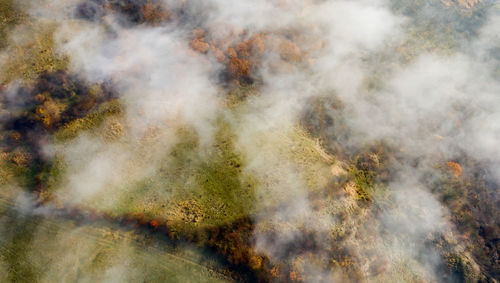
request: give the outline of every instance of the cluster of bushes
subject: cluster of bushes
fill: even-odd
[[[481,275],[485,278],[494,278],[500,275],[500,237],[500,224],[498,220],[500,216],[498,191],[499,187],[492,172],[488,169],[490,165],[479,162],[472,157],[464,155],[456,160],[440,167],[437,175],[429,179],[429,186],[451,213],[451,220],[455,225],[460,234],[460,239],[471,252],[476,262],[483,268]],[[452,267],[460,269],[460,261],[455,261]],[[460,175],[458,169],[457,164],[460,164]]]
[[[2,139],[0,143],[3,147],[3,151],[9,153],[21,152],[27,161],[21,162],[11,159],[19,167],[24,168],[29,171],[21,170],[20,177],[25,181],[21,182],[31,191],[42,192],[45,186],[49,186],[58,170],[52,170],[53,162],[44,157],[43,146],[47,144],[55,132],[94,111],[101,104],[116,96],[111,86],[105,83],[93,86],[89,86],[78,78],[60,70],[55,72],[44,72],[33,85],[18,88],[13,95],[11,90],[4,90],[0,92],[0,100],[5,110],[0,118],[2,122],[1,135]]]
[[[95,21],[99,20],[108,13],[112,12],[123,16],[127,20],[122,22],[122,24],[126,25],[130,23],[137,24],[144,24],[157,25],[168,20],[171,15],[169,10],[163,5],[161,1],[155,0],[85,0],[77,6],[75,13],[77,17],[89,20]]]

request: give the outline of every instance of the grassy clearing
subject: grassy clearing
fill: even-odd
[[[124,111],[118,100],[114,100],[103,104],[99,106],[97,110],[84,117],[75,120],[65,125],[54,134],[53,138],[55,142],[65,142],[77,137],[80,134],[85,131],[89,131],[96,130],[108,117],[113,116],[119,115]]]
[[[218,119],[213,146],[201,147],[197,133],[189,128],[179,128],[176,133],[177,142],[172,147],[168,146],[164,147],[164,143],[171,143],[172,136],[140,139],[125,137],[117,141],[108,141],[104,138],[106,133],[102,126],[107,121],[121,115],[122,109],[117,102],[111,102],[101,106],[97,111],[64,126],[54,134],[54,142],[61,145],[66,144],[83,132],[88,133],[111,147],[116,146],[129,153],[126,164],[120,172],[120,182],[111,186],[104,192],[100,192],[89,200],[84,202],[85,206],[100,211],[104,210],[114,215],[143,214],[149,217],[167,220],[172,225],[178,225],[180,229],[227,223],[252,213],[256,180],[242,172],[243,163],[239,153],[235,149],[233,144],[234,134],[230,125],[222,119]],[[64,180],[60,182],[61,172],[67,166],[63,163],[56,163],[43,176],[51,190],[62,196],[67,188],[59,193],[56,188],[65,185]],[[152,172],[144,172],[144,167],[155,164]]]
[[[13,180],[14,175],[11,164],[10,163],[10,157],[8,153],[2,153],[4,152],[0,153],[0,186],[5,185],[6,185]]]
[[[150,177],[132,185],[112,210],[120,214],[127,213],[142,213],[153,218],[167,219],[171,224],[180,224],[189,227],[197,227],[205,225],[218,225],[230,222],[252,212],[254,200],[255,179],[242,173],[242,160],[232,144],[233,133],[228,124],[221,120],[218,124],[218,128],[213,146],[207,149],[201,149],[196,134],[192,131],[184,129],[179,131],[180,142],[174,146],[167,155],[158,172]]]
[[[0,3],[0,49],[7,47],[8,37],[8,33],[11,28],[22,21],[25,16],[21,11],[19,11],[15,5],[15,0],[2,0]]]
[[[327,154],[322,148],[318,140],[314,140],[307,132],[300,127],[295,127],[290,129],[266,131],[252,134],[240,145],[246,153],[245,160],[252,165],[246,169],[249,173],[255,175],[259,182],[259,203],[266,207],[280,204],[296,198],[296,193],[306,194],[320,192],[332,178],[332,165],[335,161],[333,157]]]
[[[12,21],[10,25],[5,25],[0,30],[0,36],[4,37],[0,42],[5,43],[4,50],[3,67],[0,73],[0,84],[7,84],[14,80],[19,79],[26,83],[32,83],[43,71],[54,71],[67,68],[68,58],[56,53],[53,37],[56,27],[53,23],[40,20],[36,21],[27,17],[19,17],[19,21]],[[7,37],[7,33],[13,25],[12,22],[16,22],[23,23],[16,27],[15,31],[11,31],[12,36]],[[9,15],[16,12],[10,12]]]
[[[31,165],[31,156],[26,152],[21,149],[15,152],[10,152],[0,153],[0,186],[4,186],[2,190],[2,194],[8,193],[8,187],[17,186],[24,188],[27,188],[34,185],[35,172],[36,170]]]
[[[324,151],[318,139],[313,139],[305,130],[299,127],[296,127],[282,139],[284,145],[279,145],[277,144],[285,158],[287,158],[294,164],[298,165],[302,174],[303,179],[305,180],[308,187],[311,191],[315,191],[323,189],[326,184],[329,180],[331,176],[331,170],[330,165],[335,162],[335,158]]]
[[[157,145],[151,145],[143,141],[129,141],[125,138],[117,144],[131,151],[129,172],[140,170],[148,164],[148,158],[154,158],[155,170],[138,179],[125,174],[117,188],[112,187],[85,202],[85,206],[98,210],[104,210],[115,215],[142,214],[151,219],[157,218],[166,220],[170,226],[177,225],[180,230],[228,223],[255,212],[256,188],[279,185],[284,176],[278,175],[258,176],[247,170],[246,160],[235,147],[236,136],[230,123],[221,118],[216,123],[214,142],[210,147],[201,146],[196,132],[188,128],[179,128],[176,133],[177,143],[168,148],[156,150]],[[318,141],[313,140],[303,129],[295,128],[288,132],[268,137],[266,143],[278,148],[274,153],[286,163],[296,164],[300,176],[311,191],[321,190],[326,184],[331,176],[331,164],[334,158],[323,152]],[[85,131],[98,136],[104,134],[99,129],[102,122],[119,112],[115,104],[105,104],[97,111],[65,126],[54,135],[55,141],[66,142]],[[53,172],[47,172],[48,177],[60,175]],[[155,155],[149,157],[148,152],[154,149]],[[268,174],[276,174],[274,170]],[[53,180],[52,184],[59,184]]]
[[[0,240],[0,265],[6,272],[3,279],[13,282],[75,282],[79,281],[90,282],[100,282],[112,280],[117,280],[121,282],[153,282],[169,280],[176,282],[228,282],[228,278],[214,271],[221,268],[216,261],[202,256],[198,251],[189,247],[173,247],[163,244],[160,248],[158,239],[149,239],[143,235],[109,226],[104,226],[97,224],[78,226],[72,221],[67,220],[27,216],[21,216],[12,211],[2,213],[3,220],[0,224],[0,228],[6,232]]]

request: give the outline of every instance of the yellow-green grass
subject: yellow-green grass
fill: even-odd
[[[180,129],[177,134],[180,141],[169,151],[157,154],[164,155],[159,166],[155,172],[144,178],[129,183],[125,186],[116,190],[114,202],[106,207],[107,212],[118,215],[129,214],[143,214],[151,219],[156,218],[165,220],[171,225],[176,226],[180,229],[227,223],[252,213],[254,202],[255,179],[242,173],[242,162],[232,143],[232,132],[227,123],[219,122],[214,144],[208,148],[201,148],[196,134],[190,129]],[[110,196],[103,194],[88,202],[89,206],[98,205],[93,209],[100,209],[99,204],[108,201]]]
[[[14,0],[2,0],[0,3],[0,49],[4,48],[7,44],[8,38],[8,33],[11,28],[17,24],[22,21],[25,16],[16,6]]]
[[[143,214],[150,219],[156,218],[166,220],[168,224],[182,230],[209,225],[220,225],[256,213],[255,203],[258,190],[265,190],[270,186],[280,186],[280,179],[285,177],[270,171],[268,176],[255,175],[250,171],[244,170],[247,164],[233,145],[234,133],[229,124],[222,121],[219,123],[214,145],[207,149],[201,148],[193,131],[184,131],[178,134],[180,141],[166,155],[162,165],[153,175],[120,189],[119,198],[105,210],[114,214]],[[291,134],[280,139],[281,145],[278,155],[286,161],[296,163],[309,192],[323,189],[331,175],[328,163],[318,152],[317,143],[299,129],[294,129]],[[278,205],[287,199],[274,195],[268,195],[271,199],[270,205]],[[98,210],[100,204],[109,200],[109,196],[103,195],[104,201],[91,200]]]
[[[47,217],[19,214],[11,210],[2,210],[0,228],[2,235],[0,242],[0,279],[4,282],[74,282],[78,281],[93,282],[111,281],[130,282],[146,282],[171,281],[178,282],[227,282],[231,279],[218,272],[222,268],[215,259],[202,257],[200,252],[191,247],[175,247],[164,244],[160,238],[148,238],[143,234],[125,230],[109,225],[94,224],[78,225],[73,221],[62,218]]]
[[[46,20],[36,20],[25,17],[20,24],[13,29],[5,29],[4,42],[7,44],[3,50],[2,59],[2,70],[0,70],[0,84],[4,85],[16,80],[20,80],[25,83],[32,83],[45,71],[54,71],[67,68],[68,60],[66,56],[57,53],[54,43],[54,33],[56,29],[56,25]]]
[[[97,110],[91,113],[86,116],[72,121],[66,124],[59,129],[53,136],[53,141],[57,143],[68,141],[76,137],[80,134],[87,131],[93,131],[97,130],[108,117],[121,115],[123,112],[123,108],[118,100],[113,100],[103,104],[99,106]]]
[[[255,206],[257,191],[273,185],[279,185],[279,180],[286,177],[273,172],[268,176],[257,175],[247,168],[245,154],[239,151],[234,143],[238,139],[233,124],[221,117],[215,122],[215,136],[212,146],[200,145],[199,138],[195,131],[187,127],[179,128],[175,134],[177,141],[173,146],[163,149],[146,141],[128,139],[126,135],[118,141],[110,142],[130,154],[129,164],[131,173],[148,165],[148,158],[154,158],[155,170],[137,179],[124,174],[118,188],[110,188],[83,202],[83,206],[115,215],[142,214],[149,219],[159,218],[180,229],[189,229],[209,225],[220,225],[257,212]],[[309,191],[317,191],[324,187],[331,176],[331,165],[333,158],[324,152],[318,142],[310,137],[305,131],[298,127],[275,135],[263,137],[272,147],[275,155],[286,163],[295,164]],[[94,113],[66,125],[54,134],[54,142],[64,145],[69,143],[80,134],[89,133],[99,139],[99,135],[104,135],[101,124],[108,119],[121,116],[121,108],[113,102],[104,105]],[[273,204],[277,204],[285,199],[277,198]],[[147,152],[155,150],[153,157]],[[61,196],[68,191],[61,190]],[[52,184],[61,184],[53,180]]]

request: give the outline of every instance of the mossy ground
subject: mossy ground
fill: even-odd
[[[56,28],[54,24],[47,20],[35,20],[17,10],[13,1],[7,0],[0,3],[0,49],[3,53],[0,59],[2,64],[2,70],[0,70],[0,85],[5,85],[17,79],[21,79],[26,83],[31,83],[41,74],[45,71],[54,71],[67,68],[68,58],[57,53],[55,49],[53,36]]]
[[[57,131],[53,136],[54,141],[59,143],[76,138],[79,134],[88,131],[96,131],[108,117],[113,116],[120,116],[123,112],[123,108],[118,100],[113,100],[99,106],[95,111],[84,117],[76,119],[66,124]]]
[[[6,47],[8,42],[8,34],[10,29],[17,24],[22,21],[25,16],[15,5],[15,0],[4,0],[0,2],[0,50]]]

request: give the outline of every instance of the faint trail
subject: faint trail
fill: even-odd
[[[134,249],[135,256],[144,261],[151,259],[151,254],[146,251],[154,251],[160,259],[163,257],[175,263],[180,262],[194,267],[200,270],[200,272],[209,274],[216,279],[222,280],[230,282],[235,280],[212,266],[205,265],[183,256],[169,252],[167,247],[161,247],[161,243],[162,239],[155,239],[159,246],[153,245],[151,246],[140,243],[145,233],[150,233],[158,235],[165,234],[161,229],[154,229],[149,225],[149,221],[142,224],[136,219],[130,219],[126,217],[119,217],[113,218],[107,215],[98,216],[96,213],[75,208],[65,208],[61,209],[50,209],[49,215],[35,214],[43,217],[42,223],[36,227],[35,232],[42,232],[49,233],[54,231],[61,232],[75,232],[80,236],[90,240],[97,245],[105,247],[118,246],[127,240],[137,249]],[[114,239],[107,239],[98,235],[101,230],[97,230],[93,233],[87,233],[77,228],[86,227],[100,228],[101,225],[113,231],[133,231],[139,238],[133,238],[121,233],[113,234]],[[7,199],[0,196],[0,208],[5,209],[14,207],[17,203],[12,199]],[[173,272],[182,266],[173,266],[165,264],[163,260],[157,260],[156,263],[160,265],[166,272]],[[11,256],[16,256],[12,250],[0,245],[0,256],[4,258],[7,253]],[[62,263],[55,262],[57,267],[62,268]],[[71,227],[63,223],[70,221]],[[3,211],[0,215],[7,217]],[[105,223],[111,224],[113,226],[106,226]],[[22,262],[29,263],[24,260]]]

